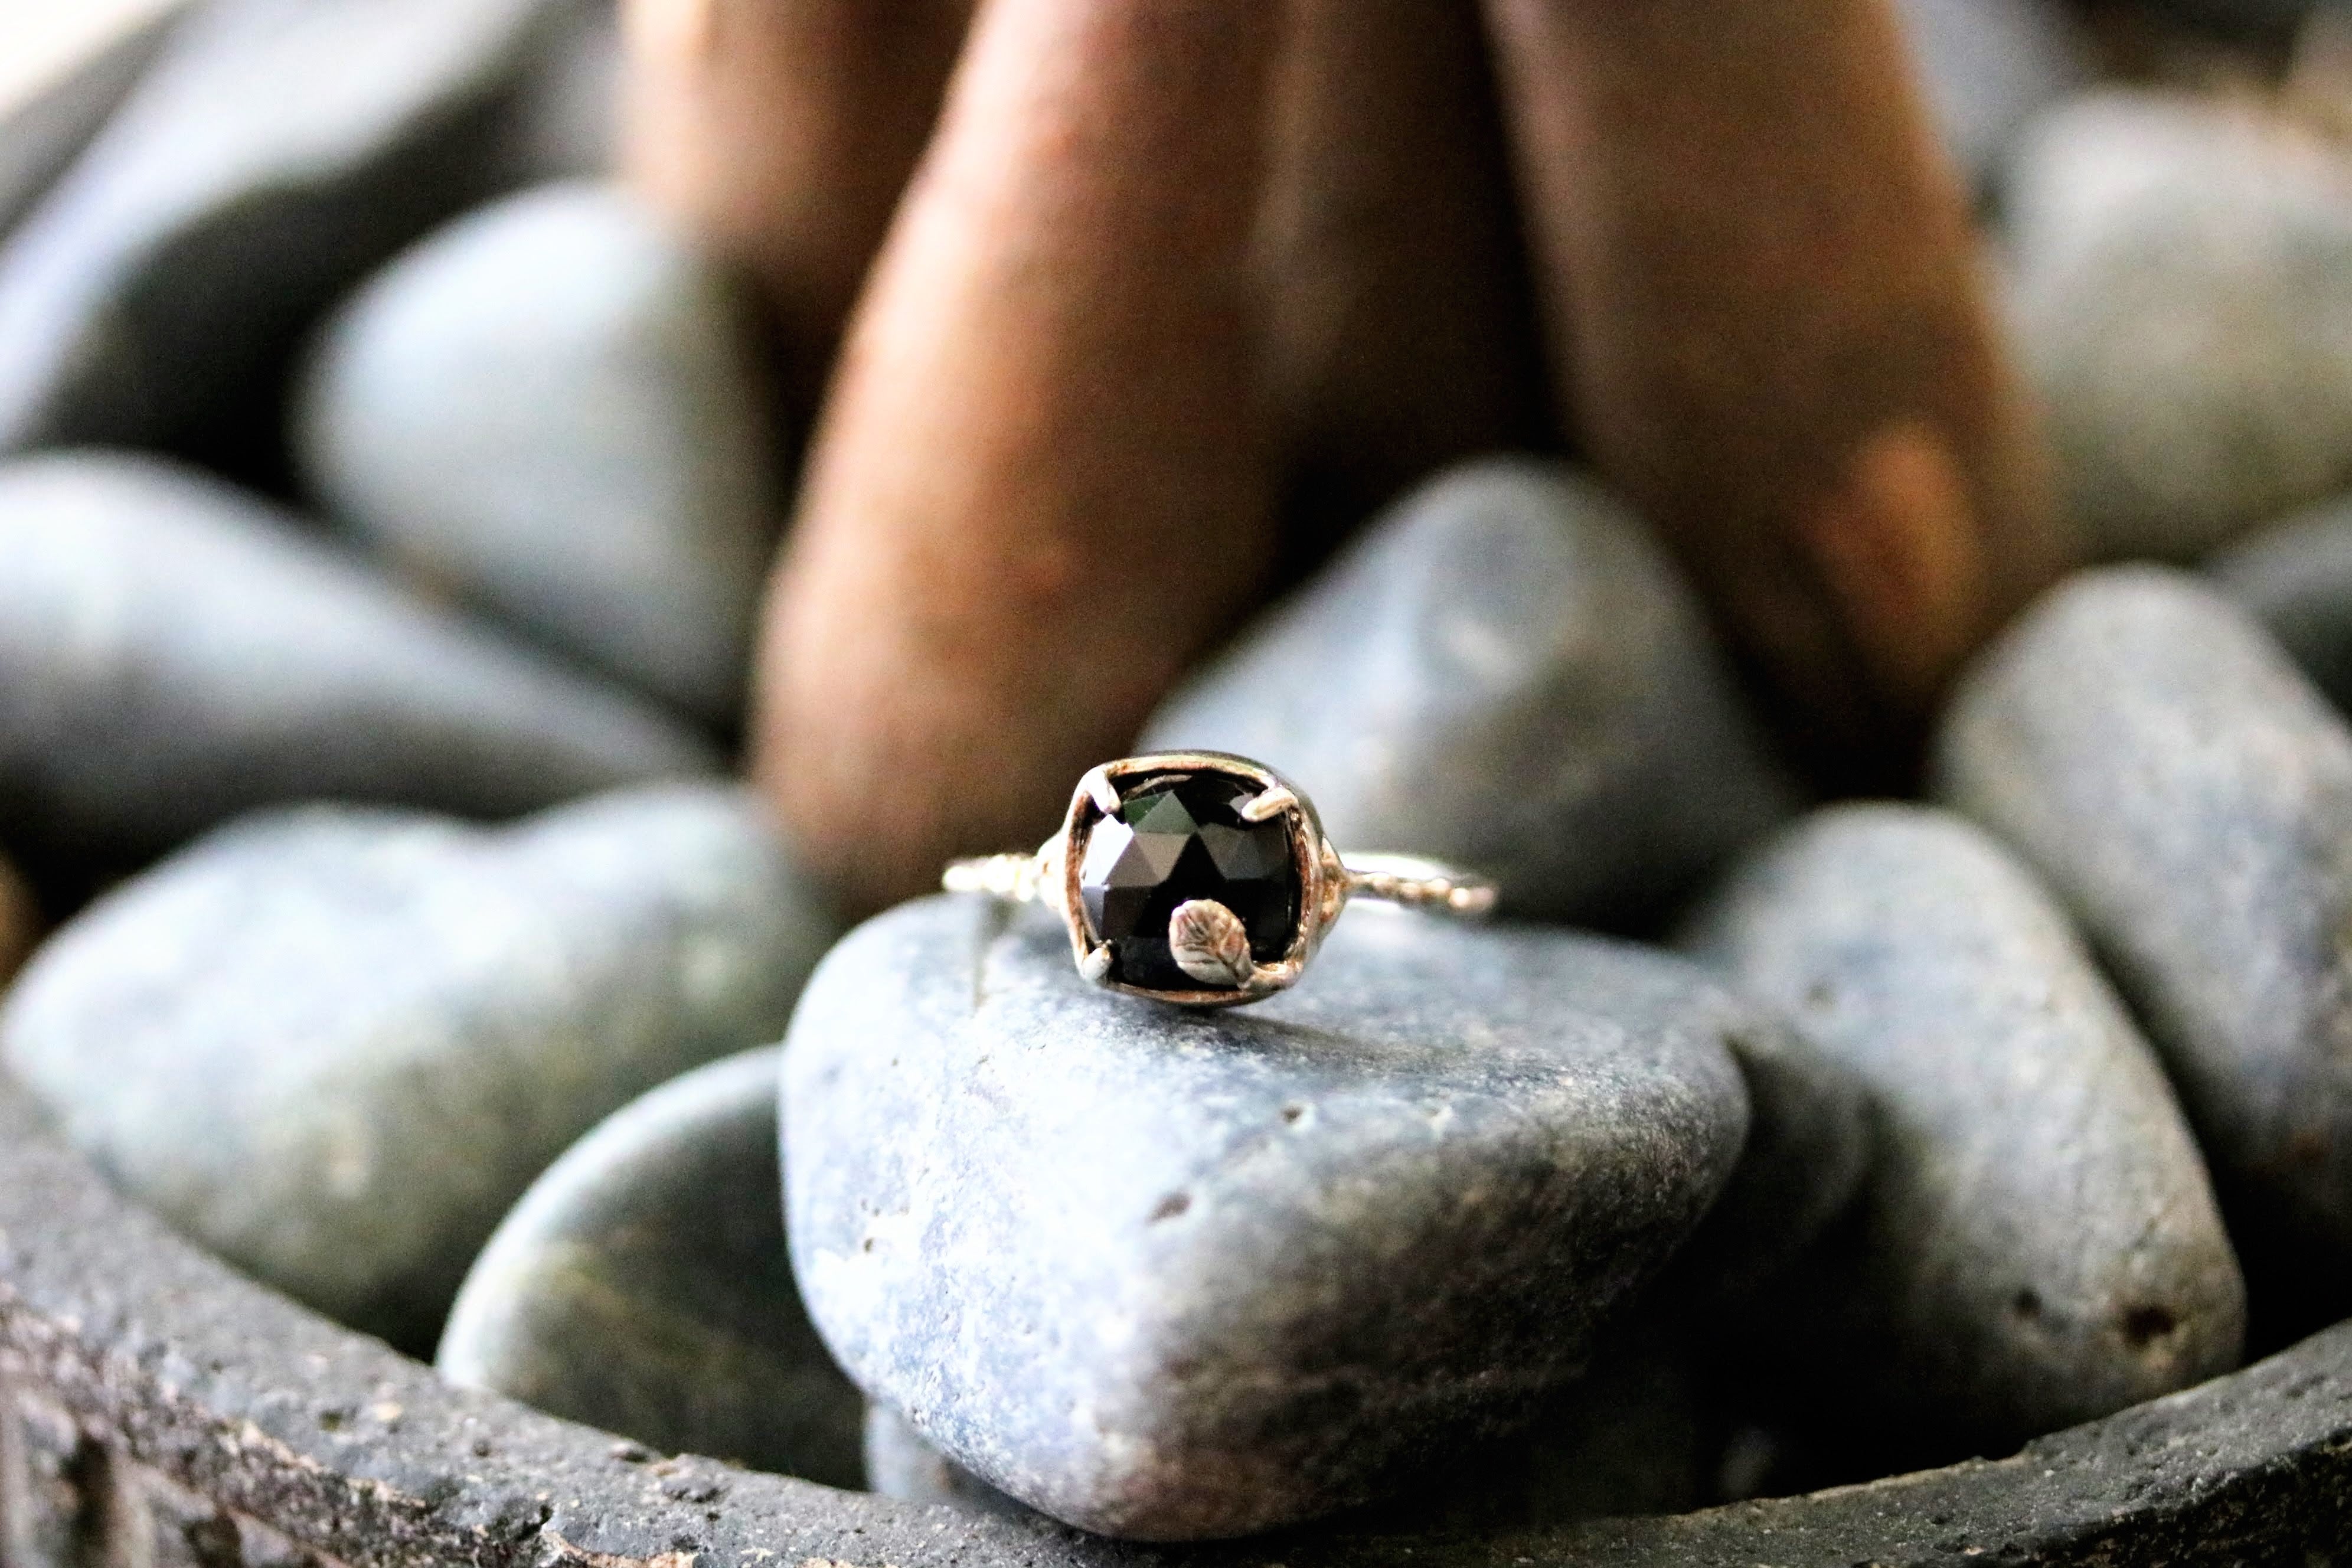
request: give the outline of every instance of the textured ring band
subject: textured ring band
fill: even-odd
[[[1080,780],[1061,830],[1035,853],[998,855],[953,862],[942,877],[947,890],[1044,903],[1063,915],[1081,974],[1106,988],[1189,1006],[1224,1006],[1257,1001],[1294,984],[1350,899],[1367,898],[1465,919],[1491,913],[1497,891],[1482,877],[1419,857],[1385,854],[1340,858],[1305,795],[1265,765],[1223,752],[1158,752],[1101,764]]]

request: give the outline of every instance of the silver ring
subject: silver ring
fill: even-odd
[[[1493,910],[1497,889],[1486,879],[1420,857],[1387,854],[1340,858],[1304,795],[1271,769],[1244,757],[1211,752],[1171,752],[1128,758],[1094,767],[1078,783],[1061,829],[1034,854],[1005,854],[952,862],[942,876],[945,889],[1018,901],[1035,900],[1059,911],[1067,928],[1079,973],[1089,982],[1121,993],[1188,1006],[1229,1006],[1258,1001],[1295,984],[1350,899],[1366,898],[1461,918],[1481,919]]]

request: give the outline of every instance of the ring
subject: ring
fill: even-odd
[[[1360,856],[1345,862],[1326,838],[1318,816],[1305,795],[1271,769],[1244,757],[1212,752],[1170,752],[1128,758],[1092,768],[1076,786],[1062,828],[1034,854],[1006,854],[953,861],[941,878],[945,889],[1045,904],[1063,914],[1081,975],[1108,989],[1187,1006],[1227,1006],[1255,1002],[1294,984],[1351,898],[1367,898],[1464,918],[1483,918],[1495,907],[1497,889],[1490,880],[1420,857]]]

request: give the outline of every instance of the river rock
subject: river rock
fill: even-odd
[[[499,1220],[543,1169],[600,1119],[684,1070],[780,1036],[799,986],[833,930],[752,800],[732,787],[675,784],[604,795],[499,830],[409,813],[324,805],[257,816],[214,834],[94,903],[43,948],[0,1014],[0,1063],[48,1106],[64,1131],[123,1188],[242,1268],[343,1321],[428,1352],[461,1278]]]
[[[698,256],[618,187],[572,183],[532,190],[466,218],[404,256],[360,294],[328,331],[300,401],[299,447],[315,501],[414,577],[456,593],[544,641],[715,724],[731,724],[740,715],[755,611],[781,518],[780,441],[770,422],[771,396],[751,303],[727,274]]]
[[[338,796],[494,816],[520,813],[618,783],[713,770],[719,760],[702,741],[659,711],[389,584],[268,503],[158,459],[70,453],[0,465],[0,820],[27,855],[135,861],[254,805]]]
[[[2154,1055],[2060,910],[2011,854],[1973,826],[1938,810],[1891,804],[1843,806],[1811,816],[1757,850],[1696,919],[1690,944],[1759,1000],[1790,1015],[1819,1048],[1868,1086],[1876,1151],[1856,1228],[1851,1292],[1815,1318],[1854,1394],[2004,1452],[2030,1436],[2094,1418],[2224,1372],[2235,1364],[2243,1333],[2244,1289],[2200,1157]]]
[[[1980,658],[1958,692],[1937,742],[1937,787],[1942,798],[2010,840],[2072,908],[2165,1058],[2231,1212],[2231,1229],[2250,1267],[2270,1263],[2295,1288],[2347,1305],[2352,1299],[2352,1096],[2341,1044],[2352,1036],[2352,733],[2256,622],[2187,574],[2141,565],[2081,574],[2051,592]]]
[[[1686,1238],[1730,1173],[1747,1125],[1746,1092],[1723,1041],[1745,1010],[1670,955],[1538,928],[1468,929],[1430,917],[1369,910],[1349,915],[1297,987],[1243,1012],[1184,1011],[1093,989],[1077,975],[1059,921],[966,897],[918,900],[868,922],[834,952],[810,984],[786,1045],[785,1174],[793,1265],[813,1320],[859,1386],[982,1481],[1062,1521],[1110,1535],[1170,1540],[1240,1535],[1370,1500],[1390,1472],[1528,1419],[1579,1372],[1608,1315]]]
[[[2352,164],[2332,145],[2281,119],[2190,100],[2117,90],[2084,97],[2040,121],[2025,138],[2007,188],[2017,343],[2049,417],[2065,496],[2096,552],[2110,555],[2194,556],[2290,508],[2333,495],[2352,477]]]
[[[2205,567],[2219,589],[2258,619],[2340,712],[2352,712],[2352,497],[2343,497],[2280,520],[2210,559]]]
[[[1793,793],[1743,704],[1694,598],[1634,516],[1578,472],[1529,460],[1491,459],[1453,470],[1397,504],[1296,597],[1273,610],[1169,700],[1146,728],[1145,750],[1207,748],[1242,753],[1273,765],[1307,789],[1342,850],[1405,850],[1451,859],[1496,876],[1512,913],[1623,929],[1652,917],[1703,870],[1795,809]]]
[[[568,0],[218,0],[194,8],[103,131],[0,250],[0,450],[40,445],[114,444],[163,447],[247,469],[276,462],[280,384],[300,334],[331,301],[418,234],[489,195],[514,174],[498,142],[529,67]]]
[[[2090,51],[2074,15],[2059,0],[1902,0],[1897,8],[1929,107],[1952,158],[1971,182],[1980,185],[1989,180],[2021,128],[2034,115],[2081,87],[2090,75]]]
[[[698,1069],[651,1092],[604,1121],[546,1171],[502,1222],[464,1281],[441,1342],[436,1366],[446,1377],[638,1440],[665,1454],[690,1452],[854,1489],[863,1481],[864,1400],[833,1363],[801,1308],[792,1277],[781,1215],[777,1097],[779,1051],[766,1047]]]

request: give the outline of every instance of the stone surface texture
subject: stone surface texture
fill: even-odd
[[[778,1144],[778,1050],[764,1047],[688,1073],[610,1116],[547,1170],[504,1220],[468,1273],[441,1341],[436,1365],[457,1384],[507,1394],[540,1409],[636,1439],[659,1451],[709,1454],[763,1470],[856,1489],[864,1479],[865,1401],[833,1363],[799,1305],[782,1230]]]
[[[1791,1016],[1818,1048],[1867,1085],[1876,1150],[1857,1221],[1808,1330],[1843,1375],[1820,1397],[1834,1405],[1854,1399],[2002,1452],[2027,1438],[2195,1384],[2236,1365],[2244,1327],[2244,1288],[2199,1152],[2152,1052],[2061,910],[2009,852],[1966,821],[1926,807],[1860,804],[1815,813],[1759,848],[1697,917],[1688,941],[1749,994]]]
[[[2209,559],[2205,568],[2218,588],[2259,621],[2340,712],[2352,711],[2352,498],[2338,498],[2272,523]]]
[[[2286,509],[2331,496],[2352,478],[2352,163],[2333,144],[2251,110],[2116,89],[2080,98],[2035,122],[2007,178],[2006,209],[2016,345],[2038,388],[2058,456],[2063,492],[2095,553],[2191,558]]]
[[[782,454],[752,304],[726,273],[698,257],[620,188],[583,183],[541,187],[466,217],[402,257],[345,308],[323,337],[297,412],[300,460],[314,500],[416,579],[477,604],[543,641],[716,725],[740,718],[757,603],[782,518]]]
[[[1729,1175],[1747,1126],[1747,1095],[1723,1041],[1753,1015],[1671,956],[1533,928],[1478,930],[1391,910],[1352,913],[1297,987],[1247,1011],[1204,1016],[1100,992],[1077,976],[1059,922],[968,897],[920,900],[868,922],[834,952],[811,984],[786,1043],[785,1173],[794,1268],[813,1319],[850,1375],[964,1468],[1034,1508],[1102,1533],[1162,1540],[1239,1535],[1367,1500],[1391,1468],[1527,1418],[1578,1372],[1606,1317],[1684,1241]]]
[[[2352,1244],[2352,1083],[2341,1063],[2352,1029],[2352,732],[2252,619],[2188,574],[2141,565],[2081,574],[2052,593],[1986,654],[1957,695],[1938,742],[1937,789],[1942,798],[2010,840],[2073,910],[2163,1055],[2204,1149],[2250,1269],[2271,1264],[2284,1289],[2312,1290],[2336,1313],[2349,1301],[2344,1248]]]
[[[1298,782],[1341,849],[1435,855],[1496,876],[1510,913],[1614,926],[1639,923],[1708,867],[1795,809],[1794,795],[1747,711],[1692,596],[1633,516],[1590,480],[1565,468],[1500,458],[1456,468],[1398,504],[1298,595],[1269,613],[1174,695],[1145,729],[1145,749],[1212,748],[1254,757]]]
[[[63,1131],[123,1188],[242,1268],[346,1321],[427,1351],[466,1269],[499,1221],[542,1169],[607,1113],[685,1069],[779,1037],[801,982],[832,933],[750,797],[715,785],[618,791],[497,831],[416,815],[324,805],[254,816],[220,831],[100,900],[46,945],[0,1012],[0,1062],[48,1106]]]
[[[412,238],[515,178],[499,142],[530,62],[569,0],[224,0],[194,8],[110,121],[0,249],[0,449],[92,443],[157,447],[239,464],[266,464],[277,439],[278,387],[300,333],[331,300]]]
[[[25,856],[135,862],[247,808],[283,801],[331,797],[409,804],[469,815],[509,816],[616,784],[716,768],[712,750],[663,713],[388,584],[268,504],[160,459],[61,453],[0,465],[0,820]]]

